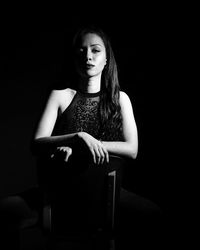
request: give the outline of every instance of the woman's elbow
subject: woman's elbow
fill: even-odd
[[[131,159],[135,160],[137,158],[138,152],[132,152],[130,156]]]
[[[131,145],[130,150],[131,148],[130,153],[130,158],[134,160],[137,158],[138,152],[138,146],[134,145]]]

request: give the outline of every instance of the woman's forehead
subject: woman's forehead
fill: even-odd
[[[81,40],[81,45],[84,46],[93,45],[97,45],[105,47],[104,43],[101,37],[98,35],[94,33],[88,33],[84,35],[83,36]]]

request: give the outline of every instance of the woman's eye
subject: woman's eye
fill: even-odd
[[[93,49],[92,51],[93,53],[97,53],[101,51],[97,49]]]
[[[77,51],[78,54],[82,55],[87,53],[87,50],[83,48],[79,48]],[[91,52],[95,54],[101,52],[99,49],[92,49]]]

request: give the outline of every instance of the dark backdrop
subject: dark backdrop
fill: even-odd
[[[144,15],[141,9],[133,8],[127,14],[128,6],[125,13],[123,9],[117,12],[106,12],[102,11],[97,15],[95,11],[80,13],[74,15],[68,10],[64,13],[57,12],[52,9],[50,12],[44,10],[40,13],[36,12],[29,7],[26,11],[8,11],[4,18],[4,24],[1,31],[1,96],[0,100],[1,104],[1,156],[0,179],[0,195],[14,194],[22,191],[37,184],[37,176],[34,157],[30,154],[30,141],[36,123],[47,97],[49,89],[52,85],[61,81],[63,76],[62,71],[63,65],[70,67],[67,52],[73,33],[80,24],[91,22],[100,25],[110,36],[118,65],[121,88],[130,96],[133,106],[139,134],[139,152],[137,160],[127,168],[125,175],[127,187],[138,193],[151,198],[165,206],[169,205],[172,187],[170,187],[172,166],[169,159],[170,150],[169,143],[171,134],[170,129],[168,106],[165,101],[169,92],[169,87],[165,82],[166,75],[161,73],[160,58],[166,53],[158,41],[162,40],[159,30],[149,27],[148,17]]]

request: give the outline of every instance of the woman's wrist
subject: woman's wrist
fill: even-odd
[[[82,138],[84,133],[82,130],[81,132],[77,132],[76,135],[77,138]]]

